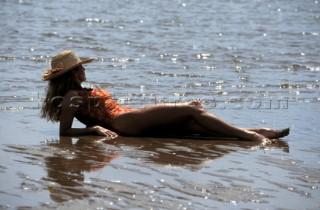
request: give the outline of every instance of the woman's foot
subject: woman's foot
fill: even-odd
[[[260,142],[266,142],[271,140],[267,138],[266,137],[258,133],[252,131],[248,131],[248,140],[250,140]]]
[[[239,138],[252,141],[259,142],[260,142],[264,144],[270,142],[271,142],[273,141],[260,134],[256,132],[249,130],[244,129],[242,133],[241,131],[241,135],[238,136]]]
[[[264,136],[265,137],[269,139],[278,139],[286,136],[289,135],[290,129],[291,128],[280,129],[282,130],[277,130],[266,128],[263,128],[259,129],[254,129],[250,130],[253,131]]]

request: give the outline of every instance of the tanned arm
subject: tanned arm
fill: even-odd
[[[61,136],[67,136],[88,135],[97,135],[106,136],[114,138],[117,137],[117,134],[111,131],[100,126],[95,126],[83,128],[72,128],[73,120],[76,114],[76,113],[79,109],[82,102],[82,99],[76,91],[69,91],[65,96],[62,102],[61,108],[60,123],[60,127],[59,132]]]

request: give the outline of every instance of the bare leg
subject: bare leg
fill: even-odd
[[[179,136],[179,135],[183,136],[187,135],[197,135],[210,137],[228,137],[228,136],[216,133],[210,132],[197,124],[192,120],[191,121],[183,122],[175,124],[168,126],[161,126],[156,127],[153,129],[151,129],[149,134],[155,133],[156,135],[160,135],[164,133],[167,134],[175,135]],[[264,136],[265,138],[272,139],[278,139],[286,136],[289,135],[290,129],[288,128],[278,130],[267,128],[242,128],[245,130],[252,131]]]
[[[192,120],[204,129],[210,132],[217,133],[231,137],[235,137],[243,139],[259,141],[264,141],[265,137],[255,132],[244,129],[237,127],[225,122],[219,118],[202,109],[200,104],[196,102],[188,102],[190,103],[178,104],[165,104],[161,105],[151,106],[133,111],[132,112],[124,113],[115,118],[114,122],[112,126],[116,131],[128,135],[139,135],[145,130],[152,127],[157,126],[174,124],[179,122],[183,122],[187,121]]]
[[[161,126],[156,126],[149,129],[145,132],[144,131],[143,135],[150,136],[155,136],[162,137],[160,136],[167,137],[185,137],[189,136],[189,137],[193,136],[206,137],[226,137],[223,135],[219,134],[210,132],[204,129],[200,126],[196,124],[193,120],[189,120],[191,121],[180,122],[173,124]]]
[[[266,137],[266,138],[273,139],[278,139],[283,137],[289,135],[290,129],[288,128],[283,129],[279,130],[276,130],[268,128],[246,128],[246,130],[252,131],[260,134]]]

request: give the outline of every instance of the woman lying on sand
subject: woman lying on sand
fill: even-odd
[[[93,134],[106,136],[111,139],[117,137],[117,133],[121,135],[132,136],[138,136],[143,135],[150,130],[166,127],[172,130],[176,129],[181,131],[184,126],[188,126],[184,130],[189,133],[193,131],[207,133],[214,135],[218,134],[227,137],[234,137],[239,139],[257,141],[265,143],[272,142],[289,134],[289,128],[281,130],[275,130],[267,128],[259,128],[245,129],[234,126],[211,114],[202,107],[201,103],[197,101],[193,101],[185,103],[171,104],[172,103],[154,105],[141,108],[130,108],[121,106],[113,100],[110,93],[101,89],[85,89],[80,84],[86,80],[84,64],[92,62],[94,59],[88,59],[82,60],[72,51],[63,51],[52,58],[51,65],[51,69],[44,72],[42,76],[42,80],[49,81],[46,95],[41,112],[43,118],[53,121],[60,121],[60,135],[88,135]],[[73,118],[77,118],[81,122],[87,126],[86,128],[72,128]]]

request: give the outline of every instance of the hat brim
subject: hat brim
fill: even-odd
[[[75,68],[83,64],[91,63],[94,59],[85,59],[69,67],[55,73],[52,72],[52,69],[47,70],[43,73],[42,78],[43,81],[46,81],[51,80],[58,77]]]

